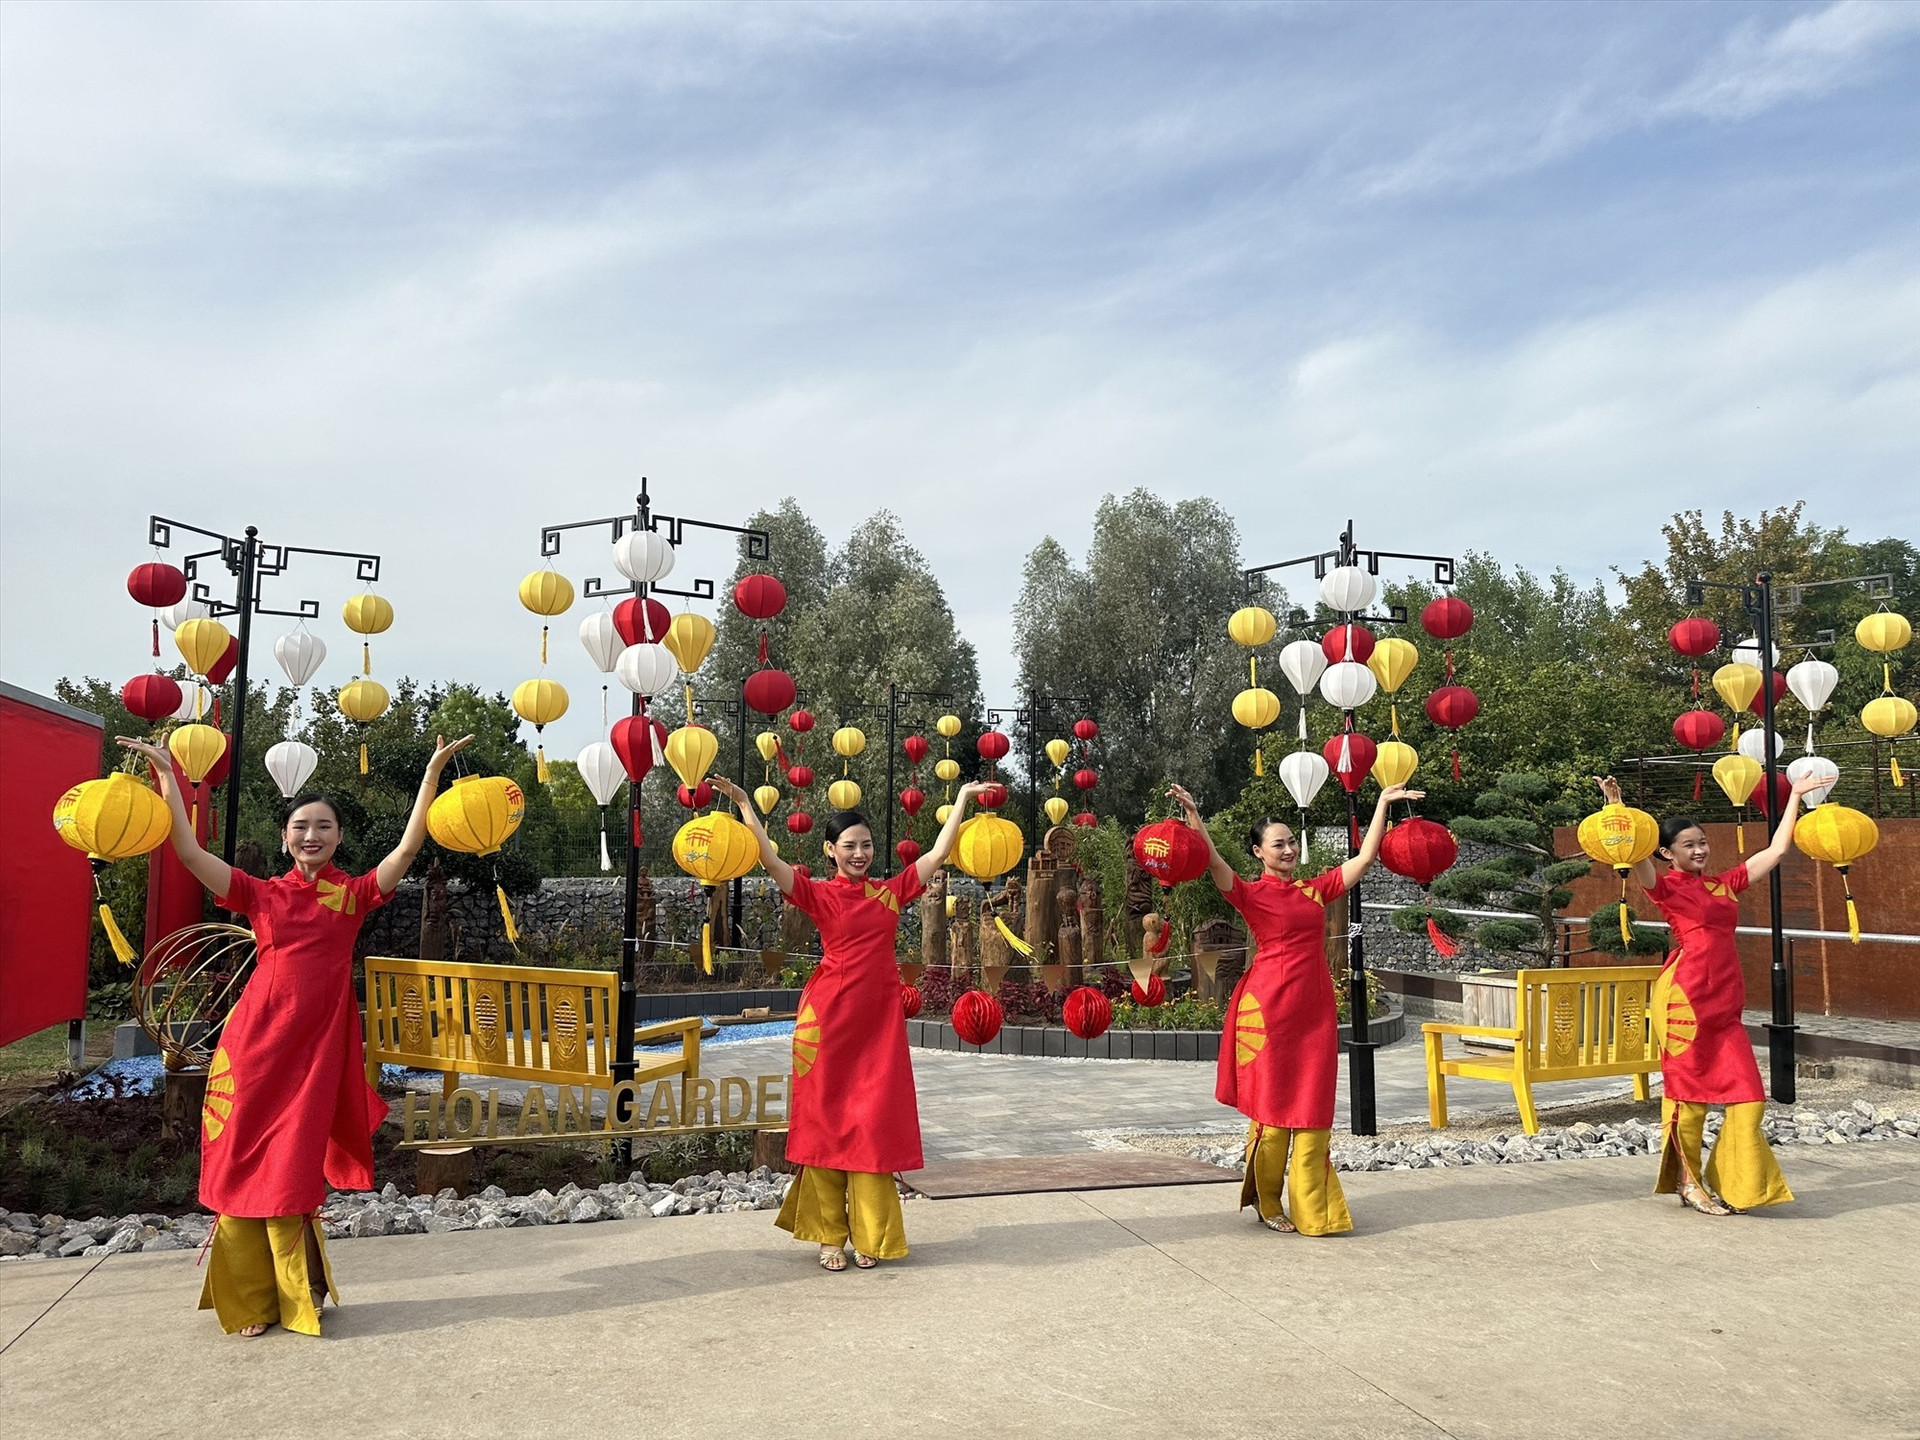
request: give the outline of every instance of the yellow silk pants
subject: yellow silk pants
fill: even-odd
[[[1794,1200],[1761,1129],[1765,1105],[1761,1101],[1726,1104],[1722,1128],[1703,1172],[1701,1156],[1708,1104],[1662,1099],[1663,1136],[1662,1163],[1655,1194],[1676,1193],[1686,1178],[1697,1179],[1733,1209],[1749,1210]]]
[[[230,1334],[252,1325],[280,1324],[287,1330],[317,1337],[322,1331],[313,1292],[320,1288],[339,1303],[318,1222],[305,1215],[264,1218],[222,1216],[218,1218],[198,1309],[214,1309],[224,1331]]]
[[[775,1223],[798,1239],[828,1246],[843,1246],[851,1239],[855,1252],[878,1259],[895,1260],[908,1256],[900,1197],[891,1174],[853,1172],[809,1166],[802,1168],[789,1187]]]
[[[1303,1235],[1320,1236],[1351,1231],[1353,1226],[1340,1183],[1329,1159],[1330,1130],[1292,1130],[1252,1123],[1249,1129],[1241,1206],[1255,1205],[1263,1220],[1282,1215]],[[1283,1209],[1283,1189],[1291,1207]]]

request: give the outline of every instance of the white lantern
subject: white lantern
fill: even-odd
[[[1356,709],[1368,702],[1376,692],[1377,680],[1367,665],[1352,661],[1341,661],[1328,666],[1320,679],[1320,692],[1327,701],[1343,711]]]
[[[1735,645],[1730,653],[1730,663],[1746,664],[1756,669],[1761,669],[1760,649],[1757,637],[1749,637]]]
[[[1301,750],[1287,754],[1279,763],[1280,778],[1300,808],[1304,810],[1310,805],[1329,777],[1329,766],[1321,754],[1310,750]]]
[[[206,716],[211,712],[212,698],[210,691],[197,681],[182,684],[182,701],[173,714],[174,719],[180,721],[196,721]]]
[[[624,643],[610,613],[602,611],[589,614],[584,618],[579,628],[580,639],[596,666],[603,673],[613,673]]]
[[[160,618],[170,631],[186,620],[200,618],[210,618],[211,612],[209,605],[204,602],[190,598],[186,598],[159,612]]]
[[[1742,732],[1737,743],[1738,752],[1759,763],[1765,763],[1765,731],[1758,726]],[[1784,749],[1784,741],[1777,731],[1774,737],[1774,753],[1776,761]]]
[[[1355,613],[1365,610],[1374,598],[1376,587],[1374,577],[1359,565],[1338,566],[1328,572],[1320,586],[1320,594],[1323,601],[1330,609],[1345,613]]]
[[[1824,707],[1837,685],[1840,674],[1834,665],[1819,659],[1806,659],[1790,667],[1785,674],[1789,690],[1809,712],[1816,712]]]
[[[1308,640],[1296,640],[1283,647],[1278,659],[1281,670],[1297,693],[1303,697],[1311,694],[1329,663],[1319,642]]]
[[[616,660],[615,674],[622,685],[639,696],[650,697],[670,691],[675,683],[678,672],[677,662],[665,645],[656,643],[643,643],[624,648]]]
[[[672,571],[675,559],[673,547],[664,536],[656,531],[635,530],[628,532],[613,544],[615,564],[629,580],[638,583],[649,584],[664,578]]]
[[[297,688],[306,685],[322,664],[327,652],[323,641],[305,630],[300,629],[279,637],[274,646],[275,657],[292,685]]]
[[[265,767],[283,796],[290,799],[296,795],[315,771],[318,761],[317,752],[308,744],[295,740],[280,741],[267,749],[264,758]]]
[[[1839,776],[1838,765],[1826,758],[1814,755],[1804,755],[1789,763],[1785,770],[1790,782],[1797,783],[1805,776],[1825,776],[1829,783],[1822,787],[1808,792],[1803,796],[1803,803],[1809,806],[1817,806],[1826,800]]]
[[[579,754],[576,761],[580,776],[598,805],[605,806],[611,802],[620,785],[626,778],[624,767],[612,745],[606,742],[595,742],[585,747]]]

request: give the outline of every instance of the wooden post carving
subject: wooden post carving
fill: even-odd
[[[953,982],[956,993],[972,984],[977,957],[977,932],[975,926],[975,906],[969,898],[957,898],[955,913],[949,931],[949,959]]]
[[[1056,872],[1051,856],[1043,850],[1034,853],[1029,859],[1026,913],[1023,937],[1034,953],[1028,964],[1041,967],[1054,963],[1053,954],[1057,943],[1058,917],[1055,888]]]
[[[1082,944],[1082,965],[1097,966],[1105,961],[1106,936],[1102,896],[1098,877],[1082,875],[1079,887],[1079,904]]]
[[[1128,846],[1126,857],[1126,878],[1124,895],[1123,932],[1126,954],[1137,960],[1142,954],[1144,921],[1154,908],[1156,884],[1152,877],[1140,866]]]
[[[991,896],[982,901],[978,926],[978,949],[981,977],[980,988],[995,996],[1012,963],[1012,954],[1006,939],[995,922],[997,916]],[[1015,882],[1008,882],[1007,893],[1015,890]],[[1007,904],[1007,894],[1003,893],[1002,906]]]
[[[448,923],[449,895],[446,875],[437,857],[428,868],[423,881],[421,920],[418,955],[424,961],[444,961],[447,957],[450,937]]]
[[[947,911],[947,873],[942,869],[933,876],[918,903],[921,932],[921,962],[930,969],[949,965],[949,927]]]
[[[1046,968],[1053,974],[1048,982],[1050,990],[1057,994],[1062,985],[1076,986],[1081,982],[1082,936],[1078,907],[1077,871],[1063,867],[1059,874],[1058,887],[1055,892],[1055,907],[1058,918],[1053,963]]]

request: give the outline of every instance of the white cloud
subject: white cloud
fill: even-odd
[[[1670,97],[1662,108],[1670,113],[1693,112],[1718,120],[1740,120],[1789,101],[1814,98],[1865,78],[1897,48],[1920,36],[1920,6],[1901,0],[1841,0],[1825,8],[1798,16],[1771,31],[1751,22],[1738,27],[1722,48]]]

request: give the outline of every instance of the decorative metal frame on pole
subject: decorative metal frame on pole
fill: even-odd
[[[1357,1135],[1377,1134],[1374,1052],[1367,992],[1361,885],[1356,884],[1348,894],[1348,987],[1351,1039],[1349,1044],[1350,1130]],[[1331,567],[1364,564],[1369,574],[1378,577],[1381,559],[1413,560],[1434,565],[1433,582],[1444,587],[1454,584],[1455,559],[1423,553],[1358,549],[1353,540],[1353,523],[1350,518],[1335,549],[1246,569],[1244,575],[1250,594],[1259,591],[1268,572],[1312,564],[1316,580],[1323,580]],[[1405,606],[1390,606],[1385,614],[1342,612],[1344,623],[1403,624],[1408,620]],[[1347,792],[1349,855],[1358,854],[1358,789]],[[1292,625],[1303,625],[1309,617],[1297,610],[1288,617]]]
[[[355,561],[357,579],[368,586],[379,581],[381,562],[379,555],[321,548],[270,544],[258,539],[258,527],[248,526],[239,538],[173,519],[150,515],[148,544],[158,549],[171,549],[174,528],[217,542],[214,548],[185,555],[181,567],[192,599],[206,605],[213,618],[237,615],[237,661],[231,678],[233,686],[231,753],[222,848],[223,860],[233,863],[240,815],[242,760],[245,735],[252,617],[256,614],[315,620],[321,612],[318,600],[302,599],[294,610],[269,607],[261,602],[262,581],[283,574],[292,555],[331,556]],[[199,577],[200,562],[215,557],[236,580],[234,601],[219,599]]]
[[[1784,585],[1776,595],[1772,571],[1762,570],[1750,584],[1691,579],[1685,585],[1685,602],[1692,607],[1703,606],[1707,588],[1738,591],[1744,611],[1754,624],[1760,660],[1763,734],[1763,785],[1771,824],[1779,765],[1776,753],[1776,700],[1773,679],[1778,650],[1774,628],[1776,615],[1800,608],[1807,590],[1843,585],[1864,585],[1870,599],[1893,599],[1893,577],[1886,573]],[[1772,1014],[1767,1024],[1771,1091],[1776,1102],[1786,1104],[1796,1101],[1796,1026],[1792,970],[1783,933],[1781,867],[1775,866],[1768,876],[1771,992]]]
[[[1022,706],[988,708],[986,717],[990,727],[1005,723],[1026,727],[1026,744],[1022,755],[1028,781],[1027,828],[1030,844],[1038,846],[1043,832],[1038,828],[1039,796],[1039,763],[1045,744],[1040,738],[1040,721],[1062,710],[1080,712],[1080,717],[1097,720],[1090,697],[1056,695],[1039,692],[1029,685],[1026,692],[1026,703]]]
[[[884,876],[891,877],[894,873],[898,858],[894,851],[894,810],[898,802],[895,794],[899,711],[901,704],[951,705],[955,697],[949,692],[904,690],[890,682],[886,710],[886,787],[885,854],[882,858]]]
[[[628,848],[625,884],[621,970],[610,1077],[615,1083],[632,1080],[635,1071],[636,969],[641,942],[638,933],[638,885],[641,869],[639,847],[631,842],[641,805],[640,785],[629,781]],[[539,553],[547,559],[559,554],[564,531],[609,528],[609,543],[615,543],[630,530],[662,531],[677,552],[689,527],[746,536],[748,561],[766,561],[770,555],[770,537],[763,531],[723,523],[652,513],[647,479],[642,477],[633,513],[542,526]],[[687,589],[632,581],[609,589],[598,575],[585,579],[580,592],[587,599],[629,594],[644,597],[650,593],[711,600],[717,592],[713,580],[701,576]],[[642,697],[633,696],[631,715],[642,714]],[[629,1141],[615,1143],[630,1155]]]

